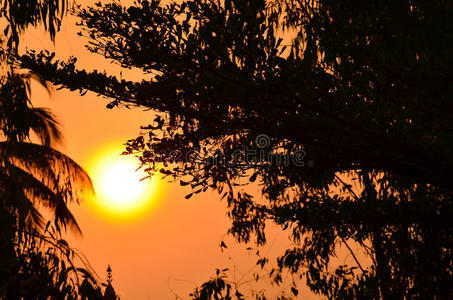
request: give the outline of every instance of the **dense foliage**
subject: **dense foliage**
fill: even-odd
[[[55,83],[84,93],[88,89],[113,100],[108,107],[135,104],[161,112],[154,122],[142,128],[146,133],[128,142],[126,152],[141,154],[141,161],[150,173],[157,172],[179,179],[182,185],[191,185],[195,194],[213,188],[227,199],[232,224],[230,233],[242,242],[266,243],[265,226],[269,220],[289,231],[295,246],[282,254],[272,275],[277,284],[283,271],[301,275],[313,291],[331,298],[397,299],[404,298],[448,298],[453,296],[452,215],[453,127],[452,104],[453,3],[449,1],[346,1],[245,0],[164,2],[139,0],[128,8],[115,2],[78,10],[84,35],[89,38],[88,49],[128,68],[136,68],[151,76],[150,80],[131,82],[105,73],[77,70],[74,58],[64,62],[54,60],[50,53],[32,53],[20,58],[21,64]],[[232,298],[231,286],[219,277],[207,283],[193,294],[199,298]],[[331,263],[339,247],[347,248],[356,261],[351,266]],[[248,181],[261,185],[263,199],[254,199],[243,185]],[[368,258],[355,254],[350,244],[360,247]]]

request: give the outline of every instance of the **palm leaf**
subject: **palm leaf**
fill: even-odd
[[[75,218],[70,211],[67,206],[64,195],[64,191],[58,190],[53,190],[44,184],[31,174],[16,166],[12,165],[9,169],[11,170],[11,176],[18,182],[25,192],[26,197],[32,201],[35,206],[41,204],[46,208],[50,209],[53,213],[55,218],[54,221],[56,226],[66,229],[67,227],[75,233],[82,235],[81,230]]]
[[[42,108],[30,108],[28,118],[30,129],[37,135],[40,140],[42,145],[49,147],[54,143],[60,143],[62,139],[62,134],[58,127],[59,127],[59,124],[55,117],[48,109]]]
[[[51,148],[36,144],[24,142],[11,145],[7,142],[0,142],[0,152],[5,150],[11,162],[17,166],[22,168],[28,171],[50,188],[56,188],[68,182],[73,187],[77,189],[71,189],[71,196],[69,200],[78,203],[82,200],[83,196],[86,192],[94,193],[93,185],[89,176],[80,165],[66,155],[59,151]]]
[[[40,212],[38,211],[33,202],[27,195],[25,190],[19,181],[18,181],[16,176],[11,176],[10,172],[10,168],[0,168],[0,184],[2,188],[2,195],[3,207],[18,218],[17,226],[29,225],[33,227],[42,228],[43,224],[43,218]]]
[[[15,210],[14,214],[20,223],[31,221],[37,228],[42,228],[42,217],[38,210],[40,204],[54,213],[54,222],[57,229],[68,227],[78,233],[82,233],[74,217],[67,207],[68,202],[80,203],[87,193],[94,193],[92,182],[88,175],[77,163],[67,156],[51,147],[54,143],[59,143],[62,139],[62,135],[59,129],[59,124],[54,115],[48,109],[32,107],[29,99],[30,93],[30,80],[34,75],[13,73],[8,76],[7,84],[2,85],[0,95],[2,99],[12,99],[12,101],[0,101],[0,120],[3,134],[8,141],[0,142],[0,146],[2,179],[0,189],[8,192],[9,196],[1,200],[8,200],[8,206]],[[39,139],[41,144],[28,143],[31,131],[35,133]]]

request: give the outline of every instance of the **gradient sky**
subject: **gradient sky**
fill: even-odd
[[[229,268],[235,271],[236,279],[242,278],[241,283],[246,284],[252,277],[257,257],[244,249],[248,246],[234,244],[233,239],[224,237],[229,225],[224,202],[220,202],[216,193],[209,192],[196,195],[189,200],[183,198],[191,189],[176,184],[162,183],[158,197],[153,197],[154,205],[148,212],[139,218],[123,221],[101,212],[87,202],[71,208],[84,234],[83,238],[68,236],[70,244],[84,253],[99,276],[105,280],[107,264],[113,268],[113,284],[121,299],[173,299],[177,296],[186,300],[193,288],[213,276],[216,268]],[[109,110],[104,107],[109,102],[91,93],[81,96],[77,93],[66,90],[55,90],[49,98],[44,88],[34,83],[33,88],[33,102],[35,106],[43,106],[51,108],[58,118],[63,127],[65,142],[61,149],[89,171],[94,162],[102,158],[102,153],[113,148],[121,149],[121,145],[128,139],[136,137],[139,133],[139,126],[149,123],[153,118],[153,112],[136,108],[128,110],[124,108]],[[119,68],[111,64],[100,56],[92,54],[85,50],[83,45],[85,40],[76,36],[75,17],[67,17],[54,45],[38,30],[31,30],[23,36],[22,47],[56,50],[58,57],[77,56],[80,67],[91,69],[104,69],[118,73]],[[289,244],[285,234],[273,230],[267,247],[261,253],[279,253]],[[124,75],[133,78],[141,78],[141,73],[124,71]],[[229,248],[222,253],[218,244],[224,238]],[[302,293],[305,299],[317,299],[304,289]],[[265,281],[255,288],[266,287],[269,282]]]

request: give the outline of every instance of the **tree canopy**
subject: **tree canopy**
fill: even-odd
[[[273,276],[278,284],[284,271],[300,274],[314,292],[333,298],[399,298],[452,297],[452,259],[452,198],[453,144],[452,93],[453,7],[452,1],[316,1],[274,0],[179,1],[166,4],[156,0],[140,0],[131,6],[122,6],[118,2],[99,4],[76,12],[81,20],[82,32],[88,39],[88,49],[127,68],[136,68],[152,78],[134,83],[107,73],[76,69],[76,58],[57,62],[52,54],[30,52],[19,59],[22,66],[30,69],[54,83],[84,93],[89,90],[112,99],[109,108],[121,105],[136,105],[160,111],[160,115],[151,123],[142,127],[146,133],[127,142],[126,153],[140,153],[140,161],[150,173],[159,172],[192,187],[194,194],[214,188],[228,203],[232,225],[229,232],[240,241],[266,243],[265,226],[269,220],[289,231],[295,245],[280,257]],[[371,263],[334,266],[330,263],[339,245],[346,246],[355,258],[349,243],[354,243],[366,252]],[[260,184],[263,199],[255,199],[243,188],[247,181]],[[214,285],[206,297],[230,296],[228,285]]]

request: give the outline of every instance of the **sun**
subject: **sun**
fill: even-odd
[[[97,211],[110,218],[121,219],[135,219],[148,213],[151,207],[155,205],[159,188],[158,181],[148,178],[148,174],[141,170],[137,170],[139,163],[137,158],[129,155],[120,155],[121,151],[120,147],[101,153],[95,157],[89,171],[92,178],[96,195],[91,201]]]

